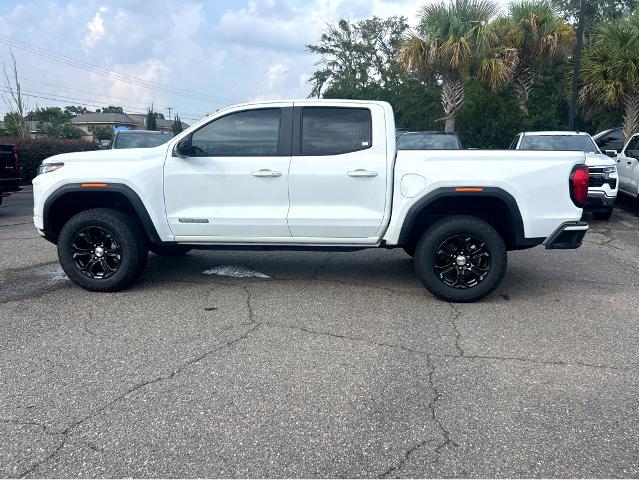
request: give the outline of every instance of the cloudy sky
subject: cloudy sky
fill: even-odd
[[[189,123],[222,106],[250,100],[307,97],[309,90],[306,81],[317,58],[305,51],[304,45],[318,40],[326,24],[344,18],[355,20],[372,16],[405,15],[412,24],[419,9],[427,0],[211,0],[207,1],[167,0],[142,1],[126,0],[37,1],[25,2],[2,0],[0,4],[0,61],[9,64],[11,43],[25,91],[30,94],[30,107],[86,103],[90,109],[107,104],[123,105],[130,112],[143,112],[151,102],[166,115],[169,106]],[[0,117],[6,112],[6,105],[0,104]]]

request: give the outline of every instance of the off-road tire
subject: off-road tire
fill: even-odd
[[[476,217],[468,216],[452,216],[443,219],[430,226],[423,234],[418,242],[414,258],[414,263],[417,276],[431,294],[443,300],[451,302],[471,302],[476,301],[488,295],[499,285],[505,274],[507,263],[507,255],[504,241],[498,232],[488,223]],[[490,255],[490,263],[488,271],[484,278],[475,285],[464,288],[447,285],[435,271],[435,266],[438,261],[438,251],[443,243],[457,236],[470,236],[482,242]]]
[[[596,220],[606,221],[609,220],[612,215],[613,211],[613,208],[610,208],[603,211],[599,211],[593,212],[593,218]]]
[[[101,208],[96,208],[83,211],[70,218],[63,227],[58,238],[58,254],[60,263],[67,276],[77,285],[89,291],[104,292],[111,292],[123,290],[139,277],[146,265],[148,254],[146,235],[139,224],[131,217],[123,212],[115,209]],[[73,245],[77,235],[89,227],[95,227],[109,231],[117,242],[121,254],[119,265],[116,271],[107,278],[92,278],[84,274],[74,259]]]

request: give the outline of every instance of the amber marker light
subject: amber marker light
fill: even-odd
[[[462,187],[458,188],[455,188],[455,191],[460,192],[482,192],[483,190],[483,188],[479,187]]]
[[[100,188],[105,187],[108,185],[105,183],[85,183],[81,184],[81,187],[86,188]]]

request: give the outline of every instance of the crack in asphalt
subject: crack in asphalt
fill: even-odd
[[[457,320],[461,317],[462,313],[453,302],[448,302],[448,304],[453,311],[453,314],[450,320],[455,337],[455,347],[459,355],[463,357],[465,352],[461,346],[462,337],[457,324]]]
[[[37,462],[29,468],[18,475],[19,478],[24,478],[41,466],[52,460],[62,449],[69,439],[74,430],[86,422],[98,416],[112,406],[128,397],[137,391],[145,387],[165,381],[169,380],[180,374],[190,367],[200,362],[209,356],[217,352],[230,347],[241,341],[246,339],[260,326],[259,322],[255,321],[253,309],[251,303],[251,294],[248,287],[242,287],[246,294],[246,304],[249,323],[230,326],[222,331],[224,331],[241,326],[252,325],[249,329],[240,335],[210,349],[197,356],[182,363],[172,370],[169,374],[161,375],[156,377],[136,384],[89,414],[73,422],[64,429],[58,432],[49,431],[46,425],[35,422],[24,422],[8,420],[2,422],[7,423],[16,423],[24,425],[37,425],[44,429],[45,433],[52,435],[62,435],[63,438],[59,445],[47,456],[42,460]]]
[[[429,463],[438,463],[443,450],[449,445],[456,447],[460,446],[452,439],[451,433],[446,429],[437,415],[436,404],[441,400],[441,395],[435,384],[433,377],[436,370],[430,354],[426,356],[429,369],[428,381],[433,393],[431,400],[429,401],[428,408],[430,413],[431,419],[439,429],[443,437],[443,441],[434,448],[435,458]],[[419,442],[406,451],[403,456],[396,465],[391,466],[378,477],[380,478],[386,478],[390,476],[394,473],[402,469],[416,451],[428,446],[429,441],[425,439]]]
[[[311,280],[316,280],[319,273],[326,265],[331,259],[333,256],[332,254],[328,253],[326,257],[318,266],[314,271],[310,277]]]
[[[499,356],[475,354],[454,355],[444,354],[433,354],[434,357],[457,359],[478,360],[512,361],[524,363],[530,363],[540,365],[572,367],[595,368],[593,369],[620,371],[628,372],[637,370],[637,367],[620,367],[576,361],[572,362],[568,362],[560,360],[546,360],[522,357],[508,356]]]

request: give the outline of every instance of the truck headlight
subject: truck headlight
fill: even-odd
[[[64,163],[60,162],[55,162],[57,163],[44,163],[39,166],[38,171],[38,175],[51,172],[56,170],[64,166]]]

